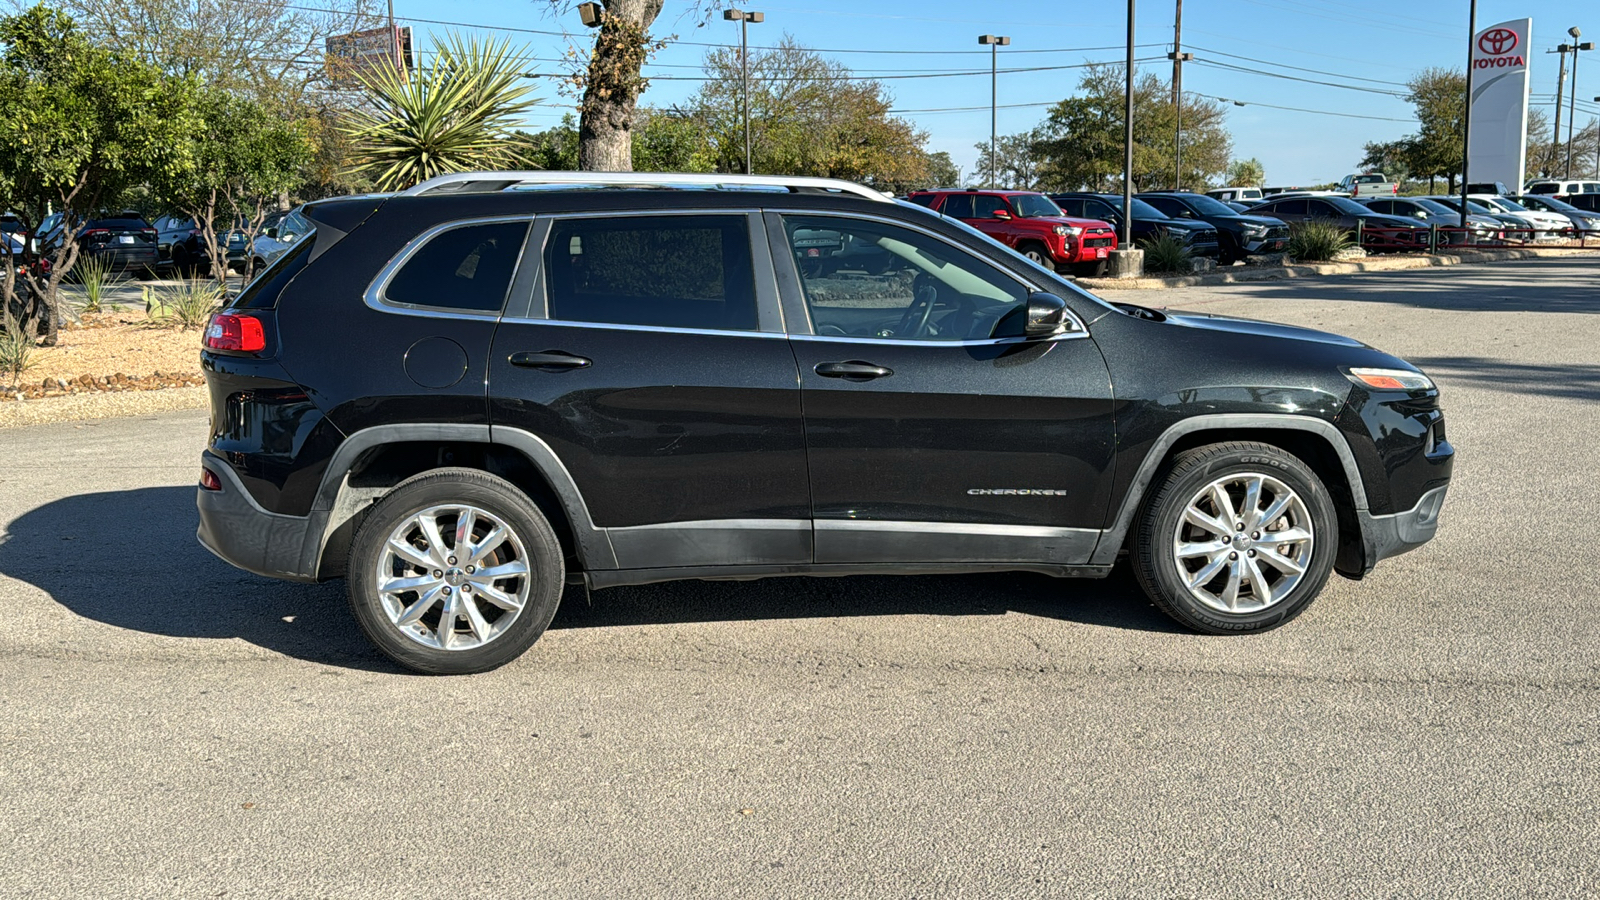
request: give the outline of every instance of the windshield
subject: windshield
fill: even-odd
[[[1550,197],[1539,197],[1535,198],[1530,196],[1523,203],[1526,207],[1558,212],[1582,212],[1578,208],[1566,202]]]
[[[1353,215],[1369,215],[1375,212],[1368,207],[1349,198],[1336,196],[1324,196],[1317,198],[1331,204],[1342,213]]]
[[[1527,212],[1527,208],[1517,203],[1501,197],[1496,197],[1483,201],[1488,205],[1511,212]]]
[[[1358,184],[1367,184],[1384,183],[1383,175],[1360,175],[1353,178],[1353,183]]]
[[[1186,198],[1191,206],[1202,215],[1236,215],[1235,211],[1225,204],[1213,198],[1203,195],[1197,195]]]
[[[1454,209],[1439,202],[1427,199],[1412,198],[1411,201],[1431,214],[1440,215],[1459,215],[1459,210]]]
[[[1134,198],[1132,202],[1133,215],[1135,219],[1166,219],[1170,217],[1142,200]],[[1118,212],[1122,212],[1121,197],[1114,195],[1102,195],[1101,199],[1108,203]]]
[[[1026,218],[1039,217],[1058,217],[1064,215],[1063,211],[1052,201],[1048,197],[1041,195],[1014,195],[1009,198],[1017,216]]]

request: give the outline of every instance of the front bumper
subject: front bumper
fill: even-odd
[[[221,481],[221,490],[196,489],[199,520],[197,537],[202,546],[231,565],[265,577],[302,582],[315,582],[322,535],[321,523],[314,517],[301,517],[272,513],[259,506],[239,481],[232,468],[209,453],[202,453],[202,465]]]
[[[1408,552],[1431,540],[1436,534],[1440,514],[1449,485],[1444,485],[1425,492],[1412,509],[1391,515],[1373,515],[1364,510],[1358,512],[1362,539],[1366,571],[1370,571],[1378,561]]]

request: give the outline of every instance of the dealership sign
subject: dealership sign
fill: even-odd
[[[383,67],[409,72],[412,63],[411,30],[409,26],[393,28],[379,28],[328,37],[325,44],[327,71],[333,87],[341,89],[360,87],[359,75]]]
[[[1531,19],[1518,19],[1489,26],[1473,37],[1470,75],[1471,131],[1468,144],[1467,180],[1474,182],[1504,182],[1510,189],[1520,191],[1526,177],[1526,136],[1529,94],[1528,55],[1531,37]]]

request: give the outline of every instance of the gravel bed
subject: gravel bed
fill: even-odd
[[[89,393],[41,399],[0,403],[0,429],[41,424],[149,414],[176,410],[206,408],[209,402],[207,388],[194,387],[103,393]]]

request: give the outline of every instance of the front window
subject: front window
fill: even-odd
[[[1028,291],[1021,283],[973,255],[922,232],[889,223],[828,216],[785,216],[783,220],[815,334],[825,336],[947,342],[1021,336]]]
[[[1211,197],[1199,194],[1184,198],[1190,207],[1201,215],[1233,215],[1234,211],[1229,207]]]
[[[1016,195],[1011,198],[1013,208],[1017,216],[1026,218],[1041,217],[1058,217],[1064,215],[1061,209],[1047,197],[1040,195]]]

